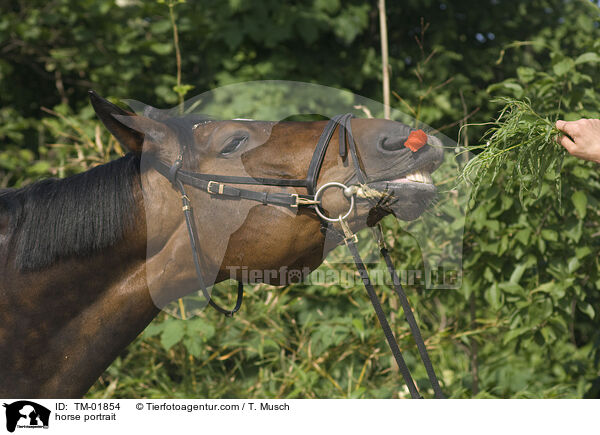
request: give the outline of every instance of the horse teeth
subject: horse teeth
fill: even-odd
[[[431,176],[428,172],[422,171],[415,171],[415,172],[407,175],[404,177],[410,181],[422,183],[427,184],[432,184],[432,180]]]

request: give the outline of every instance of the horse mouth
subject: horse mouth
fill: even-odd
[[[368,187],[378,193],[370,195],[369,201],[372,205],[367,217],[367,226],[373,226],[384,217],[390,214],[401,220],[409,221],[417,219],[426,209],[435,197],[437,190],[432,180],[431,173],[436,167],[424,167],[399,177],[371,182],[367,184]]]

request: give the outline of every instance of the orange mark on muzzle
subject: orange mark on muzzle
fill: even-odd
[[[413,152],[417,152],[421,148],[427,143],[427,135],[423,130],[419,129],[410,133],[404,145],[408,148]]]

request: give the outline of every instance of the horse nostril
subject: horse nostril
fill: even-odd
[[[404,144],[407,138],[408,137],[400,136],[388,137],[384,136],[379,139],[377,145],[380,151],[385,151],[389,152],[398,151],[404,149]]]

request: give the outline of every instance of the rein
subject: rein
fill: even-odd
[[[243,177],[192,172],[183,169],[184,157],[189,151],[187,141],[180,141],[181,147],[179,155],[173,164],[169,165],[157,159],[152,159],[154,168],[171,182],[174,188],[180,193],[198,282],[203,295],[211,306],[227,317],[232,317],[241,307],[243,300],[243,284],[238,280],[237,298],[235,306],[229,310],[222,307],[213,300],[208,292],[203,276],[199,256],[198,239],[192,206],[185,189],[186,185],[226,199],[245,199],[268,205],[273,205],[293,208],[306,207],[313,209],[327,228],[333,229],[331,223],[339,223],[344,233],[338,232],[351,253],[385,336],[412,398],[422,398],[417,389],[409,369],[405,362],[371,281],[366,267],[357,248],[358,236],[351,231],[346,220],[354,208],[354,196],[373,201],[382,196],[367,186],[367,177],[358,154],[351,127],[352,114],[335,115],[326,125],[318,141],[305,179],[283,179]],[[435,398],[445,398],[440,386],[407,297],[402,287],[384,242],[380,226],[373,228],[379,244],[380,252],[385,261],[393,282],[394,288],[398,296],[435,394]],[[335,130],[339,125],[339,155],[344,161],[350,153],[359,185],[348,186],[335,182],[326,183],[317,189],[317,182],[328,147]],[[350,204],[348,211],[337,218],[330,218],[320,209],[320,197],[325,190],[332,187],[340,188]],[[299,187],[308,190],[306,195],[295,194],[262,192],[231,186],[227,184],[290,187]]]

